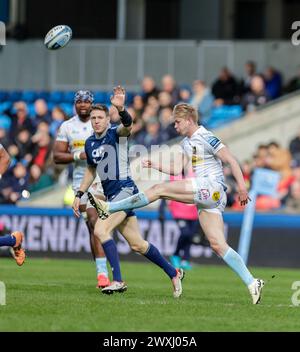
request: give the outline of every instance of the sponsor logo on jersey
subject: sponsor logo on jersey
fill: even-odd
[[[219,146],[221,142],[217,137],[213,136],[208,139],[208,143],[215,149]]]
[[[192,162],[192,166],[194,167],[201,164],[203,162],[203,158],[202,158],[197,154],[197,150],[195,146],[193,146]]]
[[[220,192],[217,191],[212,194],[212,198],[215,202],[219,201],[220,197]]]
[[[199,199],[201,200],[205,200],[209,199],[210,193],[208,189],[200,189],[198,192]]]
[[[73,147],[76,148],[83,148],[85,144],[85,140],[74,140],[72,143]]]

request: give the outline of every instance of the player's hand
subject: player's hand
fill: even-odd
[[[80,213],[79,209],[80,203],[80,199],[81,198],[75,197],[72,207],[74,214],[77,218],[79,218],[81,214]]]
[[[251,201],[250,196],[249,198],[248,191],[246,189],[242,189],[238,191],[238,196],[240,203],[241,206],[245,206],[248,202],[249,201]]]
[[[111,104],[114,106],[120,111],[124,110],[125,100],[125,90],[123,87],[119,86],[118,86],[113,89],[113,94],[111,97]]]
[[[81,152],[80,155],[80,160],[86,160],[87,158],[86,153],[85,152]]]

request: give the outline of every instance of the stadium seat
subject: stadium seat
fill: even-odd
[[[94,95],[95,103],[106,104],[107,102],[107,92],[98,91],[94,93]]]
[[[37,99],[37,95],[35,91],[23,91],[21,95],[21,100],[25,101],[27,103],[32,103]]]
[[[11,119],[6,115],[0,115],[0,128],[7,130],[9,130],[11,123]]]
[[[137,94],[133,92],[126,92],[126,105],[129,105],[133,103],[134,96]]]
[[[73,110],[73,104],[67,103],[61,103],[60,105],[59,103],[59,107],[69,116],[73,116],[74,115]]]
[[[8,97],[8,93],[5,91],[0,91],[0,102],[5,102],[6,101]]]
[[[52,91],[51,93],[50,91],[49,97],[49,101],[57,104],[61,103],[63,100],[63,92],[59,91]]]
[[[20,91],[10,91],[12,92],[8,92],[8,98],[7,96],[8,101],[9,101],[13,102],[20,101],[22,96],[22,92]]]
[[[36,93],[36,99],[44,99],[46,101],[50,100],[49,99],[49,92],[45,91],[39,91],[37,92]]]
[[[74,100],[74,98],[75,92],[73,91],[65,91],[67,92],[63,92],[63,101],[64,103],[73,104]]]
[[[58,105],[58,104],[55,103],[50,101],[47,101],[47,105],[49,110],[52,111],[54,107]]]
[[[34,103],[28,103],[27,106],[28,110],[28,114],[30,118],[35,118],[36,114],[35,110]]]
[[[0,103],[0,114],[4,113],[5,111],[6,110],[11,108],[12,103],[7,101],[5,102]]]

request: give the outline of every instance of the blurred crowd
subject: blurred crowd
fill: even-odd
[[[262,144],[258,146],[251,159],[244,161],[241,166],[245,180],[249,190],[251,188],[252,176],[256,168],[266,168],[278,172],[280,176],[280,180],[277,189],[277,193],[275,196],[259,195],[256,202],[256,209],[262,211],[272,211],[276,210],[285,211],[291,213],[300,213],[300,130],[298,136],[291,140],[289,145],[289,149],[284,148],[274,141],[267,144]],[[225,164],[224,173],[226,178],[228,202],[227,206],[235,210],[241,210],[238,199],[236,184],[230,169]]]
[[[250,61],[245,64],[244,77],[238,78],[227,68],[222,68],[218,76],[210,87],[203,80],[195,80],[192,85],[178,85],[173,77],[168,74],[162,77],[160,82],[156,82],[152,77],[147,76],[142,79],[140,92],[128,94],[127,107],[133,118],[133,128],[130,140],[131,146],[141,144],[149,148],[153,145],[158,145],[166,143],[177,136],[172,119],[172,110],[175,104],[182,102],[187,102],[193,105],[198,111],[201,124],[208,128],[214,128],[219,125],[215,123],[222,114],[225,124],[234,114],[239,118],[243,112],[250,112],[262,105],[286,93],[291,92],[300,88],[300,71],[284,88],[282,77],[279,71],[269,66],[263,73],[258,73],[255,62]],[[75,92],[68,92],[68,104],[63,98],[63,92],[55,92],[56,96],[52,101],[47,99],[46,95],[30,102],[16,99],[10,103],[0,91],[0,142],[8,151],[12,158],[12,162],[10,168],[0,181],[0,203],[14,203],[23,197],[22,192],[27,189],[30,193],[52,185],[56,182],[63,166],[54,165],[51,156],[52,146],[61,123],[74,115],[72,100]],[[250,183],[252,170],[260,164],[273,169],[279,168],[273,156],[272,146],[260,146],[252,161],[244,163],[244,172]],[[284,180],[294,180],[285,182],[281,193],[280,206],[286,203],[292,192],[297,192],[296,184],[290,189],[296,178],[295,174],[295,167],[288,166]],[[98,92],[95,96],[95,102],[109,103],[109,93]],[[119,123],[118,113],[111,108],[111,116],[112,122]],[[230,196],[230,206],[235,207],[234,194],[234,185],[232,185],[232,196]],[[292,150],[300,148],[300,140],[293,143]],[[283,154],[283,149],[277,146],[278,150]],[[288,156],[286,156],[286,166],[288,163]],[[104,95],[106,100],[100,101]]]

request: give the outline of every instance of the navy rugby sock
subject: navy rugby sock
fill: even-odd
[[[110,264],[113,276],[113,280],[121,282],[122,280],[120,267],[119,256],[118,254],[116,245],[113,239],[111,239],[101,244],[105,253],[106,257]]]
[[[1,236],[0,239],[0,247],[3,246],[11,246],[11,247],[15,246],[16,242],[16,238],[13,236],[9,234],[10,235]]]
[[[147,251],[143,255],[151,261],[163,269],[166,273],[171,279],[177,275],[176,269],[164,258],[156,247],[150,243]]]

